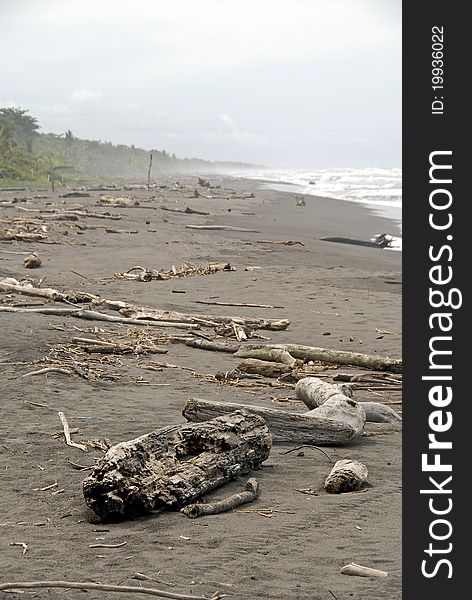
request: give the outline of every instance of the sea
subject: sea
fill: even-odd
[[[377,234],[386,233],[393,237],[391,247],[385,249],[401,251],[402,247],[402,168],[337,168],[335,169],[275,169],[245,170],[239,174],[246,178],[262,180],[262,186],[281,191],[289,191],[305,195],[314,195],[363,204],[376,214],[390,220],[392,224],[392,231],[373,232],[373,236]]]

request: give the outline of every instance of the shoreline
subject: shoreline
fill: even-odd
[[[395,222],[398,231],[391,234],[402,232],[402,202],[397,202],[388,199],[389,194],[380,200],[369,200],[369,192],[373,187],[372,182],[365,183],[365,197],[354,198],[350,197],[350,190],[347,188],[343,193],[345,197],[332,196],[327,190],[323,190],[323,181],[317,182],[317,178],[324,171],[330,172],[330,170],[308,170],[300,173],[299,178],[304,176],[306,180],[304,183],[289,180],[293,175],[293,169],[281,169],[278,179],[264,178],[263,172],[253,174],[250,178],[243,174],[235,176],[244,179],[259,181],[262,187],[276,191],[294,193],[302,195],[313,195],[329,199],[334,199],[366,206],[377,215]],[[352,171],[359,173],[357,169],[331,169],[333,175],[341,171],[347,172]],[[386,192],[390,191],[392,187],[383,188],[379,187],[379,197],[382,197],[382,191]],[[351,190],[353,192],[363,185],[358,182],[356,187]],[[385,169],[365,169],[370,171],[387,170]],[[307,176],[313,173],[313,178]]]
[[[180,343],[161,342],[168,354],[109,357],[99,367],[115,379],[52,374],[23,378],[24,374],[46,364],[38,361],[67,353],[73,336],[108,335],[115,330],[126,336],[129,327],[91,323],[77,319],[31,314],[0,313],[2,336],[0,383],[3,389],[5,417],[0,423],[0,467],[5,479],[0,494],[1,532],[7,543],[24,540],[28,545],[27,555],[8,543],[0,557],[0,581],[45,579],[98,580],[135,584],[131,574],[138,572],[176,584],[172,591],[210,596],[217,588],[234,600],[257,597],[274,600],[295,595],[300,600],[335,597],[360,600],[401,599],[401,432],[370,425],[365,435],[347,446],[325,448],[331,461],[351,457],[367,464],[370,486],[360,493],[332,495],[323,492],[323,482],[332,465],[315,447],[284,454],[291,447],[275,444],[268,459],[256,476],[260,484],[260,498],[246,510],[190,520],[175,511],[105,526],[104,534],[94,531],[102,526],[84,503],[80,485],[87,474],[71,467],[70,461],[90,466],[103,452],[93,448],[86,454],[64,444],[57,412],[64,412],[75,432],[74,441],[108,438],[114,444],[183,420],[181,410],[190,396],[304,412],[304,407],[293,399],[293,387],[239,387],[207,380],[209,375],[234,369],[239,361],[231,354],[199,350]],[[359,204],[306,195],[306,207],[296,207],[295,194],[258,189],[256,181],[207,175],[214,188],[198,188],[202,196],[195,198],[196,176],[162,178],[163,189],[102,192],[115,197],[132,196],[140,206],[97,207],[100,191],[83,198],[63,198],[63,188],[34,199],[32,193],[0,193],[0,201],[22,195],[31,199],[0,208],[4,220],[37,215],[17,208],[77,207],[122,215],[118,221],[86,218],[87,229],[80,230],[70,222],[47,223],[51,244],[0,241],[0,276],[45,278],[43,287],[90,292],[110,299],[196,314],[287,318],[292,322],[286,331],[259,331],[273,343],[294,343],[389,356],[401,357],[401,253],[327,242],[318,238],[335,235],[367,239],[390,223]],[[135,266],[165,270],[185,264],[202,265],[228,261],[236,270],[207,275],[140,282],[112,278]],[[346,577],[339,570],[350,561],[389,571],[384,579]],[[353,399],[401,403],[401,392],[357,390]],[[38,250],[44,263],[35,271],[23,269],[21,251]],[[198,305],[198,301],[239,302],[283,306],[276,309]],[[242,478],[212,492],[211,498],[222,498],[241,489]],[[89,547],[98,535],[110,544],[126,542],[126,546],[101,552]],[[188,224],[230,226],[251,231],[192,230]],[[37,590],[37,598],[60,599],[60,591]],[[329,368],[321,373],[329,382],[334,374],[353,370]],[[56,482],[64,492],[38,491]],[[165,363],[174,366],[143,370],[142,365]],[[209,215],[184,213],[186,206]],[[302,242],[291,246],[275,243],[286,240]],[[101,600],[99,593],[90,591],[90,600]],[[114,231],[106,234],[104,222]],[[120,593],[106,596],[118,600]]]

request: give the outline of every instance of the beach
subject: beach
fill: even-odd
[[[2,397],[0,427],[0,582],[44,580],[90,581],[161,588],[169,592],[210,597],[216,590],[234,600],[253,599],[345,600],[396,599],[401,597],[401,432],[385,424],[366,424],[364,435],[344,446],[318,448],[273,444],[269,458],[255,474],[260,486],[259,499],[234,511],[192,520],[175,511],[104,525],[85,505],[81,485],[95,459],[104,455],[98,444],[85,452],[65,444],[58,412],[66,414],[75,442],[106,439],[115,444],[185,420],[180,413],[190,397],[263,406],[305,412],[304,404],[294,400],[293,385],[236,386],[202,377],[233,370],[239,362],[232,354],[208,351],[162,340],[166,355],[105,356],[88,380],[78,374],[50,373],[24,377],[26,373],[46,367],[45,356],[56,361],[69,354],[72,337],[127,332],[127,326],[34,313],[0,312],[0,382]],[[0,241],[0,277],[43,279],[41,287],[86,292],[139,305],[195,314],[290,319],[290,326],[282,331],[257,330],[272,343],[292,343],[401,358],[401,252],[322,241],[322,237],[345,237],[366,240],[379,233],[392,233],[396,226],[359,204],[307,195],[304,206],[297,206],[296,194],[274,191],[253,180],[207,175],[212,187],[197,186],[197,176],[163,177],[152,190],[135,187],[84,192],[89,196],[64,198],[72,189],[57,187],[0,193],[2,229],[15,218],[32,219],[57,207],[120,215],[121,219],[79,218],[88,228],[51,220],[46,228],[48,244],[31,241]],[[337,495],[325,493],[322,485],[334,462],[344,457],[359,460],[369,468],[368,485],[357,492]],[[213,263],[229,263],[233,269],[209,274],[144,281],[113,277],[137,266],[168,271]],[[401,391],[363,388],[354,391],[354,400],[390,403],[401,414]],[[341,567],[352,562],[389,572],[384,579],[341,575]],[[81,598],[85,592],[62,589],[26,591],[37,598]],[[240,490],[247,478],[241,477],[214,491],[209,497],[219,499]],[[1,295],[0,302],[21,307],[38,300],[21,295]],[[23,253],[38,251],[43,262],[36,270],[23,268]],[[333,367],[319,372],[329,381],[338,373],[355,373],[360,369]],[[204,304],[200,301],[278,306],[283,308],[236,307]],[[227,230],[189,229],[188,225],[231,227]],[[88,591],[88,599],[103,598],[105,593]],[[123,197],[136,201],[120,206],[114,199]],[[89,547],[99,543],[118,546],[110,549]],[[98,200],[104,195],[112,199],[108,205]],[[132,579],[137,572],[151,579]],[[106,593],[111,600],[125,594]],[[141,368],[154,363],[155,370]]]

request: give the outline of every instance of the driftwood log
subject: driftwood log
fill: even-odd
[[[364,566],[355,563],[351,563],[341,568],[341,573],[346,575],[366,577],[388,577],[388,572]]]
[[[260,233],[259,231],[250,229],[232,226],[226,225],[186,225],[185,227],[189,229],[201,230],[220,231],[246,232],[255,233]]]
[[[375,402],[360,402],[361,405],[366,415],[366,422],[401,424],[402,422],[402,417],[394,410],[390,407],[381,403]]]
[[[121,323],[136,325],[141,325],[165,327],[170,327],[182,329],[198,329],[201,327],[197,324],[192,324],[164,321],[149,319],[138,319],[105,314],[95,311],[80,308],[52,307],[29,308],[5,306],[0,306],[0,312],[12,312],[33,314],[32,313],[49,315],[54,316],[67,316],[94,321],[101,321]]]
[[[126,593],[129,597],[135,594],[140,594],[149,595],[177,600],[207,600],[207,596],[196,596],[176,593],[158,589],[139,586],[114,585],[90,582],[78,582],[58,580],[48,580],[46,581],[10,582],[0,583],[0,591],[9,591],[16,592],[20,590],[37,588],[44,589],[52,588],[75,589],[86,591],[90,590],[102,593],[108,591]],[[222,596],[216,591],[210,600],[219,600]]]
[[[261,416],[267,424],[272,434],[273,440],[276,442],[305,444],[310,445],[344,445],[356,437],[356,432],[351,425],[318,414],[319,409],[300,414],[279,409],[225,402],[220,402],[191,398],[186,403],[182,413],[187,420],[197,422],[203,421],[238,410],[243,410]]]
[[[337,461],[325,481],[324,487],[327,492],[336,494],[354,491],[358,490],[367,479],[368,475],[368,471],[366,466],[358,461],[346,459]]]
[[[295,388],[296,397],[303,401],[312,412],[316,411],[321,416],[331,419],[349,424],[358,436],[362,431],[366,420],[366,416],[361,404],[351,399],[341,392],[338,386],[323,382],[321,379],[314,377],[307,377],[298,381]]]
[[[211,326],[213,327],[219,324],[233,324],[245,326],[251,329],[284,330],[290,325],[290,321],[286,319],[268,319],[252,317],[241,318],[243,317],[183,313],[158,309],[136,307],[123,302],[104,301],[100,303],[110,309],[118,310],[123,316],[139,319],[145,319],[160,320],[186,322],[190,324],[197,324]]]
[[[187,346],[201,349],[206,350],[224,352],[231,353],[235,353],[239,347],[239,345],[229,343],[225,343],[203,339],[191,339],[186,341]]]
[[[324,382],[318,378],[314,377],[307,377],[298,381],[295,388],[296,395],[310,410],[325,404],[329,401],[328,405],[333,404],[335,399],[339,400],[339,407],[347,408],[345,404],[347,398],[351,399],[352,393],[349,387],[341,385],[334,385]],[[370,422],[401,423],[402,419],[393,409],[383,404],[375,402],[361,402],[357,405],[362,409],[365,414],[365,421]],[[342,400],[342,395],[345,399],[343,404]]]
[[[260,353],[276,349],[286,351],[295,358],[306,360],[321,361],[327,363],[340,364],[358,366],[381,371],[389,371],[397,373],[402,372],[402,360],[379,356],[343,351],[332,350],[323,348],[293,344],[281,344],[269,345],[247,344],[241,350],[240,357],[245,358],[255,358],[271,360]]]
[[[83,483],[83,492],[87,505],[102,518],[114,520],[130,518],[164,508],[181,508],[230,480],[253,469],[258,469],[263,461],[268,458],[272,441],[270,432],[262,417],[242,410],[202,423],[170,426],[129,441],[120,443],[110,448],[91,474]]]
[[[95,294],[74,291],[62,292],[52,288],[34,288],[30,282],[20,282],[12,278],[6,278],[0,281],[0,291],[44,298],[58,302],[73,303],[91,303],[102,308],[118,312],[125,318],[136,320],[143,320],[160,322],[164,321],[192,325],[204,325],[213,327],[219,324],[233,324],[240,325],[254,329],[283,330],[290,326],[290,321],[286,319],[268,319],[252,317],[219,316],[183,313],[155,308],[138,307],[125,301],[105,299]],[[109,318],[108,320],[117,320],[117,318]],[[131,325],[134,322],[128,321]]]
[[[254,478],[250,478],[246,483],[242,492],[233,494],[227,498],[210,503],[198,503],[187,505],[179,511],[190,518],[195,518],[202,516],[216,514],[223,512],[227,512],[243,504],[251,502],[257,498],[258,492],[258,481]]]
[[[283,363],[292,368],[296,363],[296,360],[290,353],[285,350],[266,346],[260,346],[249,344],[240,347],[235,354],[236,357],[260,360],[263,361]]]
[[[277,362],[264,361],[256,359],[243,359],[237,368],[238,371],[250,374],[257,374],[271,378],[276,378],[286,373],[291,372],[291,367],[285,363]]]

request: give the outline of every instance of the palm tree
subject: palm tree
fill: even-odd
[[[0,109],[0,129],[6,125],[12,128],[14,138],[17,143],[24,144],[28,153],[32,155],[32,147],[34,138],[38,135],[38,131],[40,127],[36,118],[28,115],[28,111],[20,108],[9,107]]]

